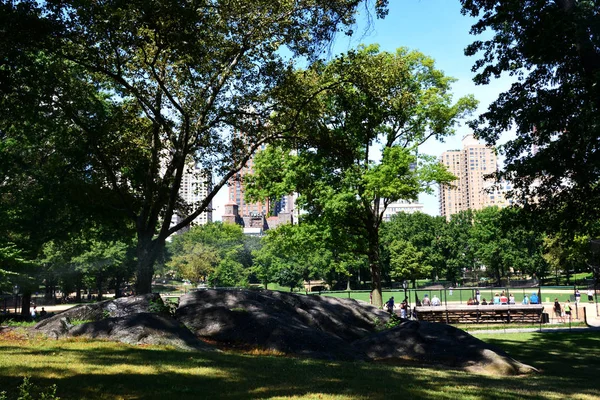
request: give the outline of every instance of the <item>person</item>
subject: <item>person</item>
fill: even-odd
[[[373,298],[373,294],[374,293],[370,292],[370,304],[374,303],[372,302]]]
[[[431,302],[427,294],[425,294],[423,299],[422,304],[424,306],[431,306]]]
[[[392,314],[394,309],[394,297],[392,296],[385,304],[385,306],[387,310],[390,314]]]
[[[561,321],[562,322],[564,322],[564,319],[562,315],[562,308],[556,297],[555,299],[553,308],[555,316],[555,317]]]
[[[515,302],[515,298],[513,294],[512,293],[509,295],[509,299],[508,303],[511,304],[516,304]]]
[[[46,316],[47,314],[47,312],[44,307],[42,307],[40,313],[40,317],[42,317],[42,318]]]
[[[493,300],[493,304],[496,305],[500,305],[500,297],[499,293],[495,293]]]
[[[508,299],[505,294],[503,291],[500,297],[500,304],[504,305],[508,304]]]
[[[488,304],[485,298],[484,297],[481,303],[481,305],[487,305]]]
[[[450,287],[449,290],[449,294],[451,298],[453,295],[453,287]]]
[[[480,291],[479,289],[475,289],[477,290],[475,291],[477,304],[479,304],[481,300],[481,296]]]
[[[571,309],[570,300],[567,300],[563,308],[564,310],[565,315],[569,320],[570,322],[571,318]]]
[[[441,302],[439,298],[434,294],[431,300],[431,305],[434,306],[440,306],[441,304]]]
[[[581,295],[578,289],[576,289],[575,294],[575,299],[576,305],[579,305],[580,301]]]
[[[401,314],[401,318],[406,319],[407,317],[407,302],[405,301],[404,300],[401,304],[400,308]]]
[[[31,316],[34,320],[37,316],[37,311],[36,306],[33,306],[32,310],[31,311]]]
[[[522,301],[522,304],[525,305],[529,305],[530,303],[529,299],[527,295],[525,295]]]
[[[539,304],[538,301],[539,300],[537,295],[534,291],[530,297],[530,304]]]
[[[588,300],[591,304],[593,302],[594,292],[595,291],[591,288],[589,288],[587,292]]]
[[[474,302],[472,298],[469,298],[467,301],[467,305],[474,305]]]

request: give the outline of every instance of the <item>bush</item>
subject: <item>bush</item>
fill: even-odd
[[[40,388],[30,382],[29,377],[24,377],[23,382],[18,388],[18,395],[17,400],[61,400],[56,394],[57,387],[55,384],[49,387],[45,388]],[[8,398],[5,391],[0,392],[0,400],[8,400]]]
[[[174,316],[177,308],[177,304],[170,301],[165,302],[161,299],[156,300],[150,300],[148,309],[150,312],[172,316]]]

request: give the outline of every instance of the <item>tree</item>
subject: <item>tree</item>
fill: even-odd
[[[295,191],[299,193],[298,206],[307,211],[310,219],[323,219],[340,238],[339,243],[355,250],[356,256],[363,255],[368,257],[373,285],[373,303],[381,306],[381,270],[379,250],[379,231],[386,206],[397,199],[416,200],[419,193],[429,191],[435,182],[449,182],[455,178],[434,158],[416,154],[416,149],[431,137],[441,139],[454,133],[453,128],[459,118],[469,113],[477,102],[471,97],[464,97],[453,103],[449,87],[454,80],[435,68],[433,60],[418,52],[400,48],[395,53],[379,52],[378,46],[365,46],[337,57],[328,63],[315,62],[306,71],[298,71],[291,79],[295,79],[290,91],[278,94],[288,102],[275,117],[273,123],[279,126],[289,126],[294,123],[298,138],[285,149],[264,154],[272,161],[256,161],[257,177],[248,179],[246,192],[263,198]],[[260,168],[280,164],[277,174],[260,174]],[[381,144],[382,157],[380,162],[375,162],[371,146]],[[319,93],[309,98],[305,93]],[[275,168],[264,168],[274,173]]]
[[[541,236],[538,232],[519,226],[519,209],[508,208],[502,209],[495,207],[487,207],[474,213],[474,217],[470,243],[477,262],[481,265],[473,265],[470,270],[484,266],[487,274],[495,280],[497,285],[501,285],[501,279],[505,277],[509,278],[513,274],[519,272],[527,274],[533,274],[537,272],[541,258]]]
[[[406,280],[414,282],[418,279],[429,275],[432,271],[432,267],[424,264],[425,259],[424,252],[419,250],[408,240],[399,239],[393,241],[390,246],[390,265],[391,269],[390,274],[396,280]]]
[[[562,228],[585,233],[591,222],[598,220],[600,207],[600,159],[597,155],[600,147],[600,46],[600,25],[596,22],[600,16],[600,5],[596,1],[578,0],[508,0],[499,2],[488,0],[461,0],[463,13],[480,19],[471,28],[471,34],[480,34],[489,29],[494,33],[488,40],[477,40],[466,49],[465,54],[479,56],[472,70],[479,71],[474,80],[478,84],[488,84],[492,78],[508,75],[516,80],[472,125],[477,136],[494,145],[507,129],[515,129],[516,137],[500,148],[506,159],[506,168],[497,175],[514,183],[513,196],[529,210],[538,213],[536,220],[546,229],[558,230]]]
[[[445,225],[440,240],[440,245],[444,254],[445,264],[445,278],[450,281],[455,285],[462,279],[463,271],[473,269],[475,265],[475,252],[476,248],[472,242],[472,234],[474,214],[472,210],[465,210],[451,216],[450,220]]]
[[[229,2],[125,1],[118,0],[107,2],[85,1],[36,2],[25,0],[18,2],[2,2],[2,6],[12,10],[23,5],[33,8],[36,20],[56,26],[57,34],[50,36],[50,44],[38,52],[53,65],[52,72],[65,71],[54,80],[56,89],[43,105],[68,117],[67,131],[61,137],[63,141],[86,149],[85,165],[98,188],[108,191],[105,206],[125,213],[134,224],[137,235],[137,293],[150,293],[155,261],[162,252],[167,237],[187,225],[208,208],[215,195],[261,145],[285,135],[285,131],[274,131],[267,122],[275,104],[271,100],[270,92],[279,85],[289,68],[281,50],[286,48],[294,56],[316,57],[337,31],[354,23],[359,0],[325,0]],[[184,170],[191,165],[196,165],[208,172],[217,174],[219,179],[205,198],[197,205],[184,204],[178,195]],[[374,7],[379,18],[386,14],[387,1],[377,1]],[[171,218],[176,212],[184,217],[176,226],[170,226]],[[38,117],[43,114],[39,101],[34,111]]]
[[[339,247],[336,252],[332,250],[333,246],[328,243],[328,231],[322,226],[309,223],[303,223],[299,225],[286,224],[281,225],[275,229],[267,231],[267,235],[262,240],[262,248],[252,253],[255,261],[254,273],[266,288],[269,282],[276,282],[283,286],[288,286],[292,290],[301,284],[302,280],[309,281],[313,279],[324,278],[331,283],[332,274],[327,273],[331,271],[348,275],[346,262],[351,256],[342,253]]]
[[[422,213],[418,212],[413,214],[400,213],[392,217],[391,221],[383,224],[381,230],[382,264],[391,263],[391,248],[393,243],[398,240],[406,242],[422,253],[420,264],[424,267],[419,274],[412,274],[435,279],[442,275],[445,267],[444,258],[440,244],[444,231],[445,219],[442,217],[435,217]]]
[[[247,286],[251,263],[249,262],[245,245],[247,240],[240,226],[233,224],[225,224],[218,222],[192,227],[188,232],[174,236],[172,241],[167,247],[168,256],[167,267],[178,270],[183,277],[194,282],[207,281],[213,285],[226,286]]]

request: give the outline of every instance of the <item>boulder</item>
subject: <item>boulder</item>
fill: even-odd
[[[171,317],[152,313],[137,313],[130,315],[105,319],[73,326],[67,332],[68,337],[84,337],[117,341],[134,345],[164,345],[186,350],[194,350],[211,351],[215,348],[197,339],[187,328]]]
[[[309,296],[278,292],[250,290],[202,290],[183,296],[176,312],[176,318],[183,323],[198,337],[205,338],[224,344],[255,348],[325,359],[361,360],[365,356],[349,346],[349,342],[365,337],[375,331],[377,319],[385,321],[390,316],[375,307],[360,305],[356,300],[314,296]]]
[[[412,321],[407,321],[394,328],[386,330],[354,342],[352,346],[372,360],[407,360],[464,369],[469,371],[495,375],[515,375],[524,374],[537,371],[532,367],[521,363],[508,356],[505,352],[474,337],[466,332],[451,326],[439,323]]]
[[[66,335],[68,331],[65,327],[65,318],[68,318],[68,322],[75,321],[98,321],[109,318],[122,317],[149,311],[152,303],[162,303],[162,300],[158,294],[143,295],[111,299],[96,303],[78,305],[52,316],[47,317],[34,326],[34,330],[41,332],[51,337],[57,338]]]

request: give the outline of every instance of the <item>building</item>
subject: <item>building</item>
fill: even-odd
[[[248,202],[244,196],[243,177],[247,174],[253,173],[254,161],[252,157],[241,170],[228,181],[228,202],[225,206],[224,214],[222,217],[222,222],[236,223],[242,226],[245,234],[254,235],[262,235],[265,230],[272,229],[283,223],[293,223],[298,220],[294,218],[294,209],[295,199],[294,195],[287,195],[274,202],[268,200],[264,202]]]
[[[452,150],[444,152],[440,157],[440,162],[446,166],[458,179],[450,185],[440,185],[439,201],[440,205],[440,214],[448,219],[454,214],[467,209],[476,210],[495,205],[503,207],[509,204],[505,198],[506,191],[511,189],[511,185],[507,183],[496,184],[492,179],[485,179],[486,176],[497,171],[497,156],[494,148],[480,143],[470,134],[463,138],[461,150]]]
[[[196,210],[199,205],[208,195],[212,189],[212,174],[204,170],[194,166],[188,166],[184,171],[182,178],[179,194],[183,204],[177,212],[173,216],[171,220],[171,227],[175,225],[192,212]],[[212,201],[206,209],[206,210],[193,220],[190,226],[203,225],[212,222]],[[189,226],[178,231],[176,234],[179,234],[189,230]]]
[[[422,212],[424,207],[423,204],[404,200],[399,200],[389,204],[383,215],[383,221],[390,221],[393,215],[398,214],[402,212],[409,214],[417,212]],[[381,207],[383,207],[383,202],[381,202]]]

